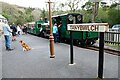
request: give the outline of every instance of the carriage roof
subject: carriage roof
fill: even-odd
[[[0,14],[0,19],[7,19],[5,17]]]
[[[79,13],[67,13],[63,14],[52,16],[52,18],[61,16],[65,16],[71,14],[77,14],[82,15]]]
[[[35,22],[28,22],[30,23],[26,23],[29,24],[35,24]]]

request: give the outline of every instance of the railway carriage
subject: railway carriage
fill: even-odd
[[[68,13],[70,14],[66,14],[54,16],[52,16],[53,25],[55,23],[57,23],[59,27],[60,23],[62,25],[57,29],[59,29],[59,33],[61,38],[59,38],[57,39],[63,40],[67,42],[71,41],[70,40],[70,31],[67,30],[67,24],[79,24],[83,23],[83,15],[82,15],[78,13]],[[79,31],[80,32],[76,31],[73,31],[73,35],[72,33],[73,37],[73,40],[74,44],[85,46],[86,45],[91,45],[95,43],[95,42],[98,38],[98,32],[89,32],[85,31],[87,32]]]
[[[26,26],[27,24],[27,32],[31,34],[32,34],[39,36],[43,36],[41,37],[45,36],[48,29],[47,29],[49,26],[49,22],[44,20],[39,20],[39,21],[27,23]]]
[[[70,41],[70,31],[67,30],[67,24],[82,24],[83,22],[83,15],[82,15],[78,13],[66,13],[68,14],[64,14],[53,16],[52,17],[52,21],[53,25],[56,23],[58,27],[58,34],[57,38],[58,36],[58,41],[61,42],[65,42],[63,41],[68,42]],[[74,45],[75,44],[84,46],[89,45],[91,45],[95,43],[95,42],[98,38],[98,32],[93,32],[83,31],[85,32],[81,31],[74,31],[72,32],[73,38]],[[28,32],[38,36],[45,37],[49,37],[50,32],[50,28],[49,23],[47,19],[42,20],[38,21],[37,21],[32,24],[28,24],[29,28],[28,26]],[[31,25],[33,26],[30,26]]]

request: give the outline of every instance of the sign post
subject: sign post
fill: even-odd
[[[73,51],[73,40],[72,31],[70,31],[70,64],[73,64],[74,63],[73,58],[74,60]]]
[[[74,31],[87,31],[96,32],[100,32],[100,36],[99,49],[99,54],[98,69],[98,78],[103,79],[103,71],[104,57],[104,32],[108,31],[109,30],[109,26],[108,23],[85,23],[83,24],[68,24],[67,26],[67,30],[71,31],[69,32]],[[73,57],[73,49],[72,40],[71,43],[71,51],[70,49],[71,53],[70,58],[72,58],[71,61],[72,63],[73,59],[72,61]],[[70,37],[72,35],[70,32]]]
[[[98,78],[102,79],[103,77],[103,70],[104,58],[104,32],[100,32],[100,36],[99,49],[99,58],[98,71]]]

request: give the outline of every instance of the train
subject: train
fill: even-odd
[[[52,16],[52,25],[54,25],[56,23],[58,27],[58,34],[57,39],[58,37],[58,42],[68,42],[69,44],[70,40],[70,31],[67,30],[67,24],[82,24],[83,22],[83,15],[79,13],[67,13],[65,14],[64,14]],[[97,32],[93,32],[83,31],[85,32],[81,31],[73,31],[72,33],[73,39],[73,43],[81,46],[86,46],[93,45],[96,41],[97,39],[98,41],[99,33]],[[49,38],[50,30],[49,21],[46,17],[45,19],[34,22],[28,23],[27,24],[28,29],[28,33],[36,35],[42,37]]]

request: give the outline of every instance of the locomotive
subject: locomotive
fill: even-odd
[[[54,25],[56,23],[58,27],[58,34],[57,39],[58,37],[58,42],[70,42],[70,31],[67,30],[67,24],[79,24],[83,23],[83,15],[78,13],[66,13],[68,14],[64,14],[53,16],[52,17],[52,24]],[[73,43],[78,45],[83,46],[93,45],[96,41],[97,39],[98,41],[98,37],[99,33],[97,32],[93,32],[83,31],[85,32],[81,31],[73,31],[72,33],[73,39]],[[31,23],[33,24],[29,23],[27,24],[28,26],[28,33],[29,33],[39,36],[43,37],[47,37],[48,39],[50,32],[50,30],[49,21],[46,19],[42,20],[41,20]]]

